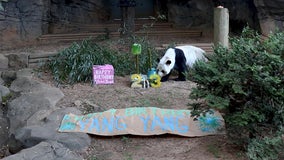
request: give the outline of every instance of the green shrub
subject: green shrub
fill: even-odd
[[[129,46],[129,51],[119,51],[111,48],[111,44],[100,44],[92,42],[91,39],[86,39],[79,43],[75,42],[69,47],[61,51],[54,57],[50,61],[48,65],[54,77],[54,80],[58,83],[64,83],[73,84],[79,82],[90,82],[92,79],[92,66],[95,65],[112,64],[115,70],[115,75],[123,76],[128,75],[135,72],[135,57],[130,52],[130,44],[125,44]],[[149,68],[148,60],[149,62],[149,56],[147,50],[149,49],[152,54],[151,56],[153,60],[157,56],[156,51],[147,41],[137,41],[142,44],[142,52],[139,56],[140,63],[139,64],[141,73],[146,74]]]
[[[228,134],[243,146],[247,145],[251,139],[261,137],[267,134],[273,135],[283,126],[284,118],[284,62],[283,58],[284,52],[284,32],[279,32],[272,34],[264,41],[259,34],[248,28],[245,27],[240,37],[236,37],[230,38],[231,47],[228,49],[221,46],[216,46],[212,55],[208,56],[209,61],[207,63],[203,62],[196,63],[195,67],[191,74],[192,76],[192,81],[196,82],[197,86],[190,94],[190,99],[202,99],[205,101],[193,103],[195,114],[199,114],[211,108],[217,109],[223,112]]]
[[[284,145],[280,135],[275,137],[268,137],[253,139],[250,142],[248,146],[247,156],[252,160],[277,160],[281,157],[279,157],[279,152],[283,151]]]

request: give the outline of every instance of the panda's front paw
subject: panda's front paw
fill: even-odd
[[[173,80],[178,81],[186,81],[186,78],[176,78]]]
[[[165,82],[169,79],[166,77],[162,77],[161,80],[161,82]]]

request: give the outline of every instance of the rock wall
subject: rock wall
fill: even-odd
[[[248,25],[252,28],[253,28],[260,31],[259,27],[259,23],[257,14],[257,10],[253,2],[253,0],[222,0],[221,6],[222,5],[227,8],[228,8],[229,12],[230,20],[230,31],[234,33],[240,33],[245,26]]]
[[[107,1],[99,0],[64,0],[66,1],[58,0],[51,0],[50,7],[50,16],[49,23],[50,21],[49,29],[49,33],[54,33],[61,32],[65,30],[64,27],[69,27],[73,25],[84,24],[92,24],[101,23],[109,20],[110,16],[110,11],[105,4],[106,2]]]
[[[213,4],[211,0],[182,0],[176,1],[172,0],[168,0],[168,21],[173,23],[176,27],[184,27],[188,28],[197,27],[209,27],[213,26]]]
[[[39,36],[47,32],[48,22],[47,20],[48,18],[49,7],[50,5],[49,1],[43,0],[9,0],[8,4],[7,2],[2,2],[5,10],[0,12],[0,40],[1,48],[4,48],[6,46],[13,46],[33,40]]]
[[[193,28],[192,27],[212,28],[213,27],[214,7],[221,5],[228,9],[230,13],[230,28],[231,32],[237,33],[241,31],[244,26],[248,25],[253,28],[259,30],[259,25],[256,8],[252,0],[222,0],[216,1],[218,0],[190,0],[192,1],[186,0],[178,0],[180,1],[169,0],[168,5],[168,13],[169,21],[174,23],[176,26]]]
[[[254,0],[254,3],[257,9],[258,18],[259,20],[260,26],[262,33],[266,35],[270,33],[270,31],[275,31],[275,29],[279,29],[283,31],[284,29],[284,1],[282,0]]]
[[[95,24],[105,22],[111,20],[112,14],[110,5],[114,5],[118,2],[114,0],[63,0],[10,0],[7,2],[2,2],[5,10],[0,12],[0,49],[7,48],[31,42],[36,42],[36,38],[43,34],[50,33],[59,33],[62,31],[68,32],[67,27],[83,24]],[[167,8],[168,21],[173,22],[176,27],[197,28],[213,28],[213,9],[218,5],[222,5],[229,9],[230,17],[230,31],[233,33],[237,33],[241,31],[244,26],[248,24],[251,27],[260,31],[264,34],[267,34],[277,28],[284,31],[284,0],[197,0],[169,0],[165,1],[161,0],[155,0],[156,4],[161,4],[163,9]]]
[[[36,38],[43,34],[52,33],[56,33],[58,29],[64,30],[64,26],[65,27],[71,24],[75,25],[78,24],[86,24],[99,23],[108,19],[109,13],[104,7],[103,0],[64,0],[66,1],[58,0],[10,0],[7,2],[2,2],[3,8],[4,6],[4,11],[0,11],[0,49],[11,48],[14,46],[19,46],[36,42]]]

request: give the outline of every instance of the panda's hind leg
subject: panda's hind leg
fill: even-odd
[[[176,58],[175,67],[174,66],[175,70],[179,71],[178,72],[178,78],[174,79],[176,81],[186,81],[186,77],[185,74],[187,70],[186,59],[185,55],[183,51],[179,49],[177,49],[175,50],[176,54]]]
[[[185,72],[179,72],[178,78],[173,79],[176,81],[186,81],[186,79]]]
[[[185,63],[186,62],[182,63],[181,63],[177,65],[178,74],[178,78],[174,79],[176,81],[186,81],[186,77],[187,67]]]

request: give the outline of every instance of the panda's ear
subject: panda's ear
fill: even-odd
[[[171,63],[171,60],[167,60],[165,64],[168,65],[172,64]]]

